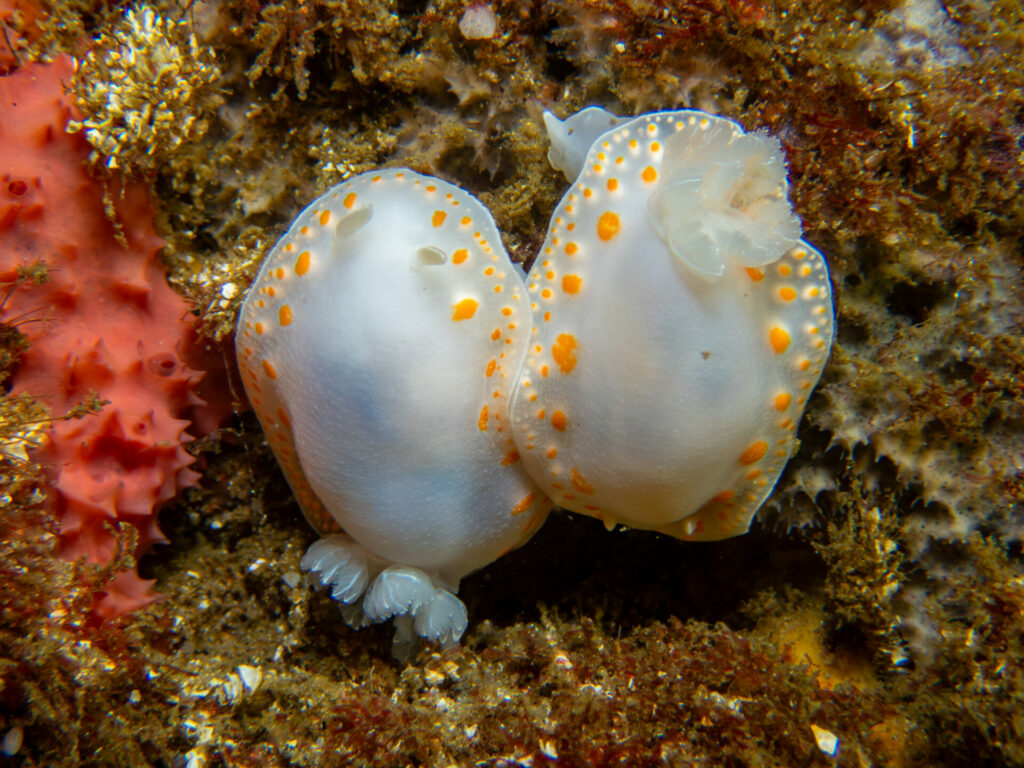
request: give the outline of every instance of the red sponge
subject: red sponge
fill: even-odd
[[[124,520],[139,528],[141,547],[162,538],[155,524],[156,507],[196,480],[184,448],[187,408],[201,403],[194,391],[201,374],[187,366],[182,358],[191,320],[183,300],[168,287],[157,253],[164,244],[154,231],[152,202],[144,185],[112,181],[117,220],[122,223],[129,248],[120,244],[104,211],[102,184],[88,174],[85,163],[90,149],[80,134],[70,135],[63,130],[71,114],[70,97],[64,90],[72,75],[71,59],[65,56],[49,64],[31,63],[0,79],[0,281],[14,282],[18,266],[44,260],[50,280],[41,286],[25,281],[13,291],[0,313],[0,320],[16,325],[31,341],[12,380],[14,393],[26,392],[46,402],[55,416],[88,398],[91,389],[110,402],[100,414],[56,423],[34,458],[48,466],[53,486],[48,500],[62,520],[63,553],[108,563],[116,544],[103,523]],[[130,611],[153,600],[148,585],[133,572],[120,574],[94,609],[103,618]]]

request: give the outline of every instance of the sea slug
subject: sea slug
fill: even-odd
[[[533,479],[562,507],[615,524],[658,531],[689,540],[714,540],[745,533],[756,511],[770,493],[792,451],[797,423],[827,358],[834,332],[831,290],[825,259],[801,238],[800,226],[788,203],[786,173],[779,141],[762,132],[745,133],[737,123],[693,110],[651,113],[627,121],[593,107],[562,122],[545,115],[552,142],[551,159],[573,182],[553,214],[545,242],[526,280],[536,325],[512,400],[513,429],[522,459]]]
[[[354,177],[328,191],[305,209],[269,254],[241,309],[236,345],[246,391],[303,510],[323,538],[311,546],[303,562],[347,607],[343,613],[352,625],[396,617],[398,647],[417,635],[446,644],[456,643],[467,625],[466,609],[455,595],[460,579],[527,540],[541,525],[551,504],[524,471],[508,423],[508,397],[522,361],[531,329],[531,314],[522,277],[510,261],[489,211],[470,194],[448,183],[406,170],[383,170]]]

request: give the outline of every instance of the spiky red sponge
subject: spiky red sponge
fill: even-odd
[[[153,209],[145,186],[133,184],[113,188],[118,221],[122,223],[129,248],[120,245],[104,212],[102,185],[85,170],[89,147],[82,137],[63,131],[71,113],[71,100],[64,90],[72,75],[71,59],[65,56],[49,64],[31,63],[0,79],[0,281],[14,282],[18,266],[45,259],[50,279],[44,286],[24,282],[11,292],[0,317],[18,326],[31,342],[13,379],[13,392],[27,392],[47,403],[55,416],[88,398],[91,389],[110,402],[99,415],[56,423],[34,458],[48,465],[52,480],[51,503],[62,521],[63,553],[70,558],[85,556],[91,561],[110,562],[116,542],[103,523],[125,520],[138,528],[142,547],[162,538],[155,524],[155,508],[197,478],[187,467],[193,462],[183,447],[189,422],[181,417],[189,407],[201,404],[193,389],[201,376],[181,359],[191,324],[185,303],[169,287],[157,255],[163,244],[153,228]],[[102,619],[135,609],[156,598],[135,572],[122,572],[94,608]]]

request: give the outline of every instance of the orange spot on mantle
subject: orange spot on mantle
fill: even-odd
[[[761,440],[753,443],[745,449],[739,458],[739,462],[744,465],[750,465],[760,460],[766,453],[768,446],[767,442]]]
[[[512,509],[510,515],[515,516],[521,514],[530,508],[535,498],[535,493],[531,492],[518,502],[518,504]]]
[[[597,225],[597,234],[600,239],[604,241],[608,241],[615,237],[619,232],[621,226],[619,217],[616,213],[608,211],[602,214]]]
[[[787,350],[791,342],[791,338],[788,332],[782,328],[778,326],[771,328],[769,336],[771,346],[776,354],[782,354]]]
[[[570,473],[572,486],[579,492],[585,494],[593,494],[595,491],[594,487],[588,482],[578,470],[576,467],[572,468]]]
[[[564,333],[558,335],[552,347],[552,356],[562,373],[568,374],[573,370],[577,362],[575,353],[577,348],[577,341],[573,335]]]
[[[474,315],[479,305],[475,299],[467,298],[453,305],[453,311],[452,320],[456,322],[471,319]]]

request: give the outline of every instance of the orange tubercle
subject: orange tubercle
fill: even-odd
[[[568,374],[575,368],[577,361],[576,356],[577,342],[575,337],[571,334],[567,334],[563,333],[558,335],[552,347],[552,357],[562,373]]]
[[[462,300],[453,306],[453,311],[452,320],[456,322],[471,319],[475,314],[479,305],[475,299],[467,298]]]
[[[600,239],[604,241],[608,241],[615,237],[619,232],[621,227],[619,216],[613,212],[609,211],[602,214],[597,225],[597,234]]]
[[[744,465],[749,465],[761,460],[767,451],[768,446],[767,442],[761,440],[753,443],[745,449],[739,458],[739,462]]]
[[[564,412],[560,410],[556,410],[552,415],[550,421],[553,428],[559,431],[565,431],[567,427],[567,418]]]

